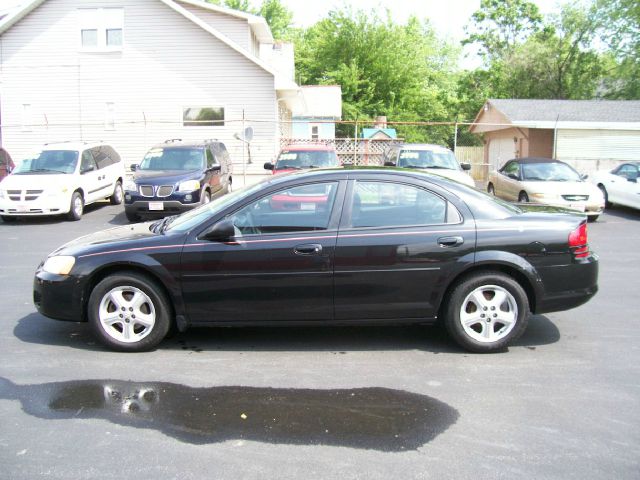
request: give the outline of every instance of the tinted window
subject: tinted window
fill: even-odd
[[[337,189],[337,182],[304,185],[287,188],[266,196],[246,206],[231,216],[235,226],[240,234],[256,234],[322,230],[327,229]]]
[[[206,148],[207,167],[210,168],[219,163],[214,156],[214,155],[211,150],[211,148]]]
[[[447,203],[445,199],[433,193],[414,186],[387,182],[356,182],[352,203],[352,227],[389,227],[417,225],[439,224],[446,223],[447,215]],[[460,218],[456,215],[451,218]]]
[[[520,167],[518,163],[516,162],[510,162],[504,167],[503,172],[508,175],[511,174],[519,177],[519,173]]]
[[[92,149],[90,149],[97,165],[98,169],[102,169],[107,167],[113,163],[107,152],[103,147],[97,147]]]
[[[97,169],[96,163],[94,158],[90,150],[85,150],[82,154],[80,170],[81,173],[86,172]]]

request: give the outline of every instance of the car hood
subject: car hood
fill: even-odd
[[[173,184],[189,180],[198,180],[203,176],[200,170],[185,171],[179,170],[166,170],[162,171],[150,170],[146,171],[142,170],[138,170],[134,173],[133,180],[138,184],[147,184],[158,185]]]
[[[37,190],[44,190],[53,186],[65,184],[73,179],[73,175],[67,174],[11,174],[0,181],[0,188],[10,190],[18,190],[22,189]]]
[[[144,241],[148,245],[148,239],[154,237],[161,238],[165,236],[152,232],[149,228],[152,222],[146,222],[135,224],[116,227],[89,234],[75,239],[63,245],[50,254],[53,255],[70,255],[77,256],[111,248],[121,246],[126,243],[127,248],[135,248],[135,244],[137,240]]]

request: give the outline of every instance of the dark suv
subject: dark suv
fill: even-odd
[[[125,184],[125,212],[129,221],[139,221],[141,217],[156,217],[179,213],[209,202],[213,198],[225,194],[230,190],[232,181],[232,165],[225,145],[218,140],[186,141],[171,139],[150,149],[140,164],[131,167],[134,172],[133,179]]]

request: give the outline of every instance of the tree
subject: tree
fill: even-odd
[[[496,58],[502,58],[513,51],[518,44],[525,40],[532,34],[540,30],[543,18],[535,4],[525,0],[482,0],[480,8],[472,16],[472,24],[464,28],[468,35],[462,44],[479,44],[479,54],[484,58],[487,65]]]
[[[438,40],[428,23],[410,18],[405,26],[393,23],[388,12],[386,17],[343,9],[331,11],[326,19],[322,20],[294,37],[296,48],[296,68],[302,84],[338,84],[342,86],[343,98],[343,120],[370,120],[377,115],[386,115],[396,121],[435,120],[449,119],[449,106],[455,90],[455,81],[451,73],[454,68],[457,51],[454,47]],[[410,141],[432,141],[442,143],[448,140],[451,132],[420,129],[409,127],[398,127],[399,134]],[[353,135],[353,127],[338,126],[338,132],[344,135]]]
[[[293,17],[293,13],[289,10],[278,0],[264,0],[260,8],[259,13],[262,17],[264,17],[270,28],[275,39],[282,39],[286,37],[291,27]]]

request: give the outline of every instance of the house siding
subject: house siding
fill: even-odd
[[[178,1],[179,5],[195,15],[209,25],[218,31],[248,52],[252,52],[251,39],[251,29],[247,20],[216,12],[213,12],[204,8],[200,8],[187,4],[182,3]]]
[[[254,164],[249,166],[248,173],[262,173],[261,163],[272,158],[277,144],[277,104],[273,76],[159,1],[153,0],[84,0],[82,8],[124,7],[124,44],[121,52],[86,53],[79,50],[79,31],[76,20],[77,0],[48,0],[0,37],[0,66],[2,130],[3,145],[18,159],[47,142],[67,140],[105,140],[118,149],[127,163],[138,163],[149,147],[168,138],[196,139],[217,138],[225,142],[235,164],[235,174],[242,173],[241,165],[243,144],[233,138],[233,134],[241,131],[243,110],[245,118],[263,120],[254,125],[254,140],[250,146]],[[224,106],[226,122],[224,127],[182,127],[182,108],[188,106]],[[20,124],[23,104],[30,104],[35,125],[25,132]],[[107,101],[115,104],[115,130],[105,129],[105,110]]]

